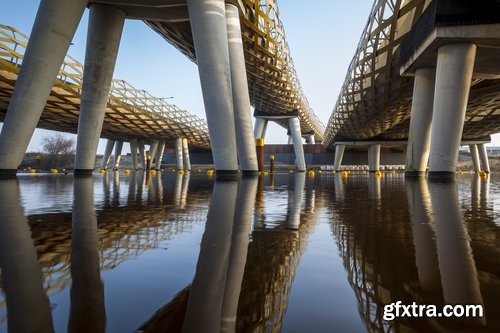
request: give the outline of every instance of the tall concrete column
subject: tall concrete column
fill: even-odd
[[[469,147],[471,155],[472,163],[473,161],[474,172],[478,173],[479,172],[481,171],[481,168],[479,155],[478,148],[476,144],[470,144]]]
[[[232,93],[234,114],[236,141],[239,162],[242,172],[249,173],[257,173],[257,158],[255,148],[255,138],[253,134],[252,123],[252,117],[250,111],[250,102],[247,79],[239,15],[239,9],[235,5],[226,3],[226,14],[228,38],[228,43],[231,77]]]
[[[183,155],[183,149],[182,138],[177,138],[175,142],[175,146],[177,165],[177,169],[180,170],[184,170]]]
[[[47,100],[84,10],[88,0],[67,1],[63,0],[41,0],[27,47],[24,55],[23,62],[9,105],[3,126],[0,135],[0,177],[14,177],[23,157],[44,108]]]
[[[105,332],[106,324],[106,318],[104,296],[104,286],[100,274],[99,242],[96,211],[94,207],[93,180],[90,176],[74,180],[74,198],[72,218],[71,263],[70,267],[72,284],[70,293],[71,303],[68,325],[68,332]]]
[[[159,141],[157,140],[151,140],[150,147],[148,155],[151,156],[151,159],[155,158],[157,150],[159,145]]]
[[[340,171],[340,169],[342,162],[344,154],[345,149],[345,145],[335,145],[334,165],[333,167],[334,171]]]
[[[190,171],[191,169],[191,165],[189,151],[188,142],[186,138],[183,138],[182,141],[182,150],[183,156],[184,166],[187,171]]]
[[[268,120],[263,118],[256,118],[255,120],[254,131],[254,135],[256,139],[261,138],[265,138],[266,132],[267,130]]]
[[[411,177],[424,175],[426,171],[429,157],[431,136],[431,128],[436,72],[435,68],[421,68],[416,71],[414,84],[410,123],[408,142],[406,153],[406,157],[405,176]]]
[[[238,173],[238,166],[232,92],[229,58],[227,26],[226,25],[225,0],[188,0],[187,2],[199,73],[203,94],[208,126],[216,172],[220,174],[228,173],[234,174]]]
[[[139,169],[138,168],[138,162],[137,158],[138,148],[138,143],[137,139],[131,139],[129,143],[131,152],[131,156],[133,168],[135,170]]]
[[[138,142],[138,147],[139,155],[143,170],[144,169],[146,169],[147,163],[147,158],[146,153],[144,140],[143,139],[139,139]]]
[[[380,144],[374,144],[369,146],[369,152],[368,150],[369,158],[369,170],[370,172],[374,172],[379,171],[380,165]]]
[[[157,150],[156,159],[155,157],[156,162],[155,166],[156,170],[160,170],[161,168],[162,161],[165,147],[165,141],[163,140],[161,141],[160,142]]]
[[[106,169],[109,163],[112,152],[115,145],[115,140],[108,139],[106,145],[105,150],[102,161],[101,166],[102,169]]]
[[[315,144],[316,142],[315,143],[315,138],[314,134],[310,134],[309,136],[308,134],[308,143],[311,144]]]
[[[288,139],[287,144],[293,144],[293,137],[290,135],[288,135]]]
[[[459,148],[461,140],[473,69],[476,51],[476,45],[465,43],[458,43],[441,46],[438,51],[436,82],[433,109],[433,114],[431,136],[431,149],[429,163],[429,178],[449,179],[454,177]]]
[[[490,168],[489,163],[486,146],[483,144],[478,144],[477,147],[479,154],[480,159],[480,163],[482,171],[487,172],[485,173],[490,173]]]
[[[116,141],[115,145],[115,149],[114,168],[117,169],[118,169],[120,165],[121,160],[121,156],[123,147],[123,141]]]
[[[75,175],[91,174],[94,166],[96,152],[101,132],[117,55],[125,18],[125,12],[111,6],[92,4],[90,10],[85,61],[78,128],[75,163]]]
[[[49,300],[44,290],[44,280],[41,267],[38,261],[37,254],[31,235],[31,231],[21,203],[21,197],[17,180],[13,179],[0,180],[0,266],[2,274],[2,287],[7,308],[8,318],[7,327],[9,332],[33,332],[50,333],[54,332],[51,310]]]
[[[306,172],[306,167],[303,148],[301,132],[300,123],[298,118],[294,117],[289,119],[289,125],[291,134],[293,138],[295,155],[296,155],[296,160],[297,168],[299,172]]]

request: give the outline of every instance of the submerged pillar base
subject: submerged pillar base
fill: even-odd
[[[93,170],[94,169],[75,169],[74,172],[74,176],[77,177],[81,177],[92,176]]]
[[[16,169],[0,169],[0,179],[11,179],[16,178],[16,175],[18,170]]]

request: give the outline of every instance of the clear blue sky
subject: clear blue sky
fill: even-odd
[[[349,64],[369,15],[373,0],[342,1],[317,0],[309,2],[279,1],[280,15],[284,25],[288,42],[300,81],[311,106],[320,119],[326,124],[335,104]],[[205,119],[201,90],[196,66],[178,51],[140,21],[127,20],[125,25],[114,77],[125,80],[137,88],[144,89],[158,97],[174,96],[171,102]],[[39,0],[23,0],[21,1],[2,1],[0,5],[0,23],[13,26],[29,34],[37,11]],[[84,59],[88,16],[87,10],[81,21],[69,53],[83,63]],[[276,125],[269,125],[266,143],[287,143],[286,130]],[[36,150],[40,139],[49,132],[37,130],[28,150]],[[102,142],[99,151],[103,150]]]

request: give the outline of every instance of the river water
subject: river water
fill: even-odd
[[[368,174],[317,174],[313,176],[292,173],[271,175],[260,178],[221,182],[199,172],[181,175],[171,172],[148,174],[142,173],[115,173],[75,179],[70,175],[20,175],[18,180],[0,180],[0,332],[341,332],[500,332],[500,177],[481,178],[471,174],[459,175],[454,183],[434,183],[405,180],[402,173],[384,173],[381,178]],[[402,304],[435,305],[439,310],[446,304],[474,304],[483,306],[485,316],[472,318],[414,317],[384,318],[385,306],[398,301]]]

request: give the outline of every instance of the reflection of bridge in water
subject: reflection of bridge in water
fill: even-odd
[[[356,295],[360,314],[369,332],[396,332],[402,330],[432,331],[465,330],[470,329],[487,332],[497,332],[500,326],[497,316],[500,297],[500,282],[496,277],[500,276],[498,268],[500,228],[495,222],[488,195],[489,179],[472,178],[470,188],[461,186],[460,193],[455,184],[428,183],[424,180],[406,181],[406,191],[402,177],[396,176],[382,179],[362,179],[346,182],[336,177],[332,209],[342,223],[331,222],[331,228],[343,258],[349,281]],[[383,319],[384,306],[399,300],[406,304],[434,304],[441,306],[448,304],[482,304],[485,309],[485,318],[471,318],[454,322],[433,318],[400,318],[390,323]],[[351,200],[365,201],[367,196],[369,201],[368,209],[358,210],[342,210],[342,203]],[[472,198],[459,201],[458,196],[467,198],[469,192]],[[387,186],[387,182],[393,182],[397,186]],[[393,190],[389,194],[380,188]]]

